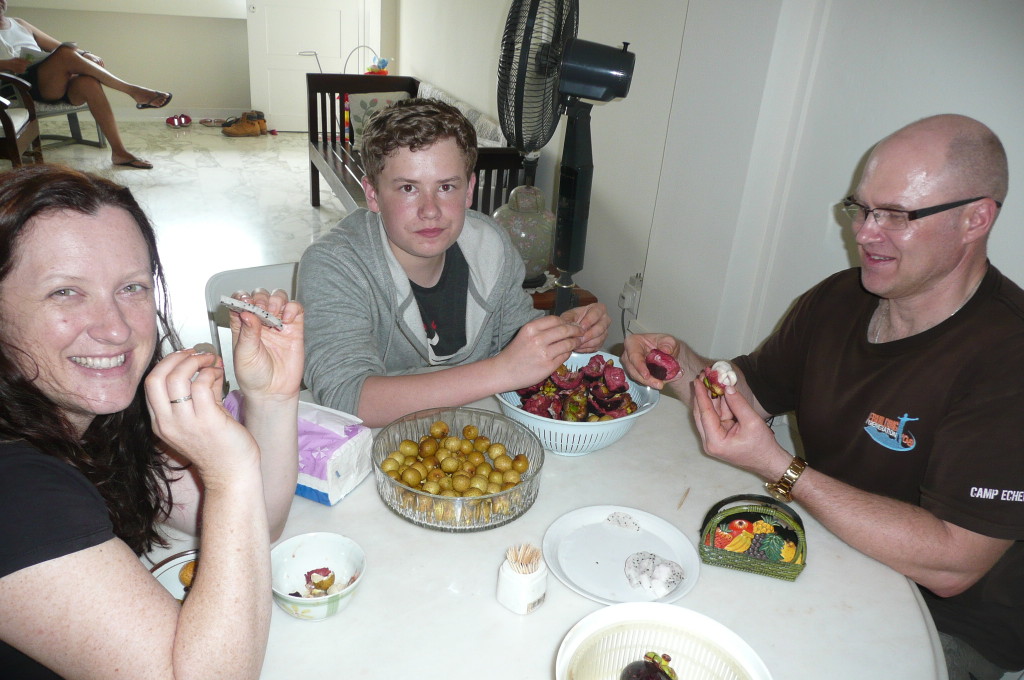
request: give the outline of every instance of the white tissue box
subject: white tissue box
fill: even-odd
[[[372,433],[357,416],[301,400],[298,406],[298,473],[296,494],[326,505],[334,505],[347,495],[369,474],[371,467]],[[229,393],[223,402],[224,406],[237,420],[244,403],[243,395],[236,390]]]
[[[372,434],[370,429],[362,425],[360,419],[353,415],[311,403],[299,402],[299,467],[296,494],[303,497],[328,505],[336,504],[356,487],[369,474],[371,467]]]

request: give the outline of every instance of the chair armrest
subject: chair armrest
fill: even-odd
[[[7,111],[11,104],[9,99],[0,96],[0,128],[3,132],[3,138],[6,140],[13,140],[17,138],[17,131],[15,130],[13,121]]]
[[[30,120],[36,118],[36,110],[34,101],[31,96],[30,92],[31,86],[29,82],[13,74],[0,72],[0,86],[7,85],[13,86],[17,90],[19,99],[22,105],[28,110]],[[11,104],[8,99],[8,108]]]

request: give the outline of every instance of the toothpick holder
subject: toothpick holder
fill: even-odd
[[[541,605],[544,601],[546,595],[547,575],[547,567],[543,560],[539,561],[537,568],[533,573],[518,573],[506,558],[499,569],[497,583],[497,599],[504,606],[515,613],[522,615],[528,614]]]

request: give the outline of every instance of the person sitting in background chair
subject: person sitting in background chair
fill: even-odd
[[[109,142],[111,149],[111,161],[115,166],[139,169],[152,169],[152,163],[137,157],[127,150],[120,136],[112,108],[102,86],[106,86],[131,96],[139,109],[160,108],[170,103],[172,95],[125,82],[106,69],[103,60],[97,55],[71,44],[58,41],[23,20],[6,16],[7,0],[0,0],[0,70],[19,75],[29,82],[33,100],[48,103],[66,102],[77,105],[86,103],[97,124]],[[33,53],[48,53],[37,61],[30,58]]]

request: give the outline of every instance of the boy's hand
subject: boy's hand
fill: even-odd
[[[608,330],[611,324],[611,320],[603,303],[598,302],[585,306],[571,309],[563,313],[561,317],[565,322],[578,325],[583,332],[579,339],[579,343],[574,351],[582,353],[591,353],[601,350],[607,338]]]
[[[535,384],[546,378],[568,359],[572,352],[577,350],[580,339],[584,333],[584,329],[575,323],[569,323],[557,316],[543,316],[529,322],[522,327],[513,339],[496,358],[500,360],[504,372],[509,378],[508,383],[517,385],[521,387]]]

